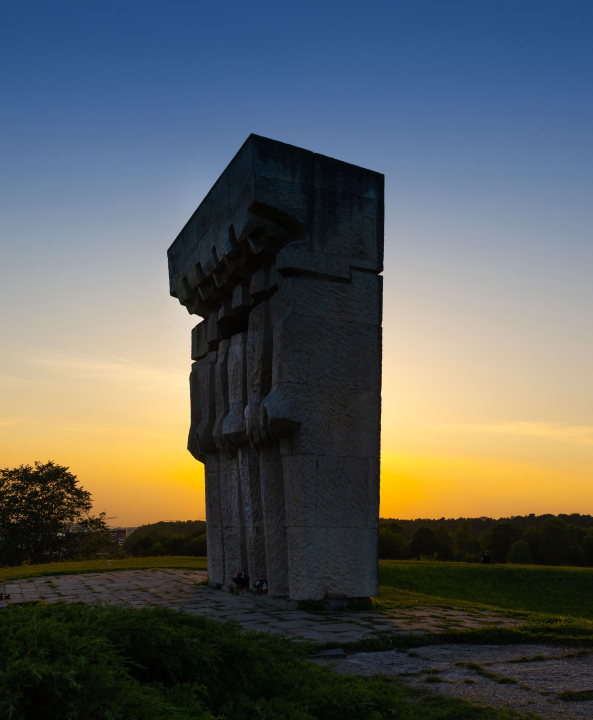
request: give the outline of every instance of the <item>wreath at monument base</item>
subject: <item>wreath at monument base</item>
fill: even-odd
[[[252,587],[254,591],[263,594],[268,594],[268,586],[266,578],[259,578],[253,582]]]
[[[247,588],[249,585],[249,578],[247,574],[243,571],[239,571],[234,575],[232,579],[235,584],[239,587]]]

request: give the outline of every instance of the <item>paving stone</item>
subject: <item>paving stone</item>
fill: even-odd
[[[205,571],[188,572],[171,569],[159,570],[118,571],[103,573],[88,573],[84,575],[48,577],[5,583],[4,590],[12,595],[9,603],[39,600],[42,596],[47,603],[57,601],[120,604],[138,607],[158,605],[205,616],[225,622],[230,620],[241,623],[245,629],[285,634],[294,638],[299,635],[321,642],[352,642],[377,633],[426,633],[428,628],[438,631],[434,610],[424,608],[384,613],[373,611],[350,613],[343,611],[327,614],[310,613],[300,610],[283,611],[271,606],[264,606],[252,597],[221,592],[201,583],[207,576]],[[501,619],[489,613],[454,611],[447,615],[464,626],[472,625],[480,620],[489,622]]]
[[[319,659],[340,658],[345,658],[345,653],[342,649],[338,648],[323,650],[318,653],[312,657],[312,659],[319,658]]]

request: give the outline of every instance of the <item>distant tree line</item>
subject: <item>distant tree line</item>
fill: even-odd
[[[155,523],[142,525],[126,538],[124,550],[127,554],[135,556],[159,556],[163,555],[188,556],[206,556],[207,552],[206,543],[206,521],[180,521],[168,522],[162,521]]]
[[[486,549],[494,561],[527,564],[593,566],[593,517],[586,515],[530,516],[507,519],[469,518],[430,520],[403,520],[381,519],[379,533],[379,557],[383,559],[412,559],[416,558],[478,562]],[[142,525],[127,538],[124,547],[126,554],[138,556],[172,555],[207,556],[206,521],[176,521]]]
[[[380,520],[379,539],[379,557],[383,559],[397,559],[416,558],[478,562],[484,551],[488,550],[493,562],[504,563],[585,566],[593,567],[593,517],[579,515],[539,516],[532,515],[509,519],[495,520],[488,518],[462,518],[455,520],[418,520],[408,521],[385,519]]]
[[[434,529],[442,525],[451,533],[455,533],[461,521],[470,519],[473,533],[477,537],[483,537],[494,525],[504,522],[509,522],[524,532],[531,528],[540,529],[547,520],[558,518],[568,525],[572,525],[588,529],[593,527],[593,516],[575,513],[573,514],[560,514],[556,515],[548,514],[539,515],[531,514],[523,516],[512,516],[496,519],[484,516],[473,518],[443,518],[437,519],[419,518],[408,520],[385,518],[379,519],[380,527],[396,522],[400,525],[405,539],[409,542],[418,528],[422,526]]]

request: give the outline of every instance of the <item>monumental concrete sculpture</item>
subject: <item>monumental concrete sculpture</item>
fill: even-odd
[[[226,588],[265,578],[269,596],[290,601],[360,598],[376,595],[379,492],[381,356],[384,178],[381,174],[251,134],[168,250],[171,295],[203,320],[192,330],[191,415],[188,449],[205,467],[209,583]]]

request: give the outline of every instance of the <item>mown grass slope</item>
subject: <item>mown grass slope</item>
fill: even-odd
[[[593,620],[593,569],[587,568],[556,567],[516,565],[485,565],[449,562],[409,561],[384,561],[379,563],[379,580],[381,588],[378,606],[429,605],[433,604],[442,605],[444,600],[454,604],[483,604],[505,610],[548,614]]]
[[[196,570],[207,570],[207,562],[206,558],[183,556],[161,556],[157,557],[127,557],[122,559],[73,561],[0,568],[0,582],[4,582],[42,576],[104,572],[110,572],[118,570],[133,570],[169,568]]]

